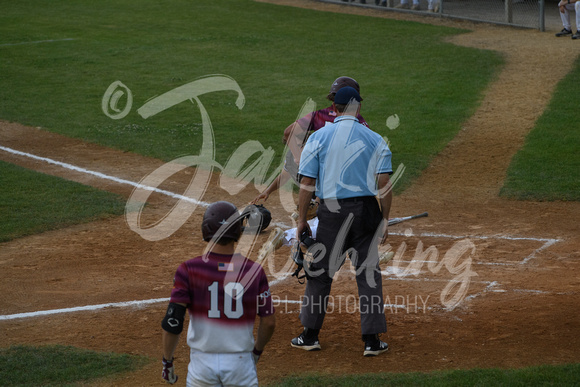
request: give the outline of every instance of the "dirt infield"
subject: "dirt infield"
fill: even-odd
[[[259,363],[259,377],[264,385],[288,374],[317,371],[330,374],[420,371],[482,367],[516,367],[580,362],[579,312],[578,308],[580,256],[580,203],[515,202],[497,197],[509,162],[544,109],[557,82],[570,70],[575,57],[570,55],[574,41],[553,38],[553,34],[333,5],[304,0],[270,2],[337,12],[351,12],[377,17],[390,17],[468,28],[474,32],[454,37],[452,43],[501,51],[507,64],[495,82],[489,86],[479,109],[413,186],[394,200],[392,217],[429,211],[429,217],[391,227],[390,243],[398,258],[383,269],[389,331],[383,338],[392,347],[386,355],[364,359],[354,298],[340,297],[357,293],[348,265],[341,270],[333,288],[334,301],[320,336],[323,351],[308,353],[291,348],[288,341],[300,331],[297,301],[303,293],[303,285],[283,276],[289,250],[285,246],[264,265],[272,283],[273,294],[279,299],[277,331]],[[191,237],[198,229],[204,208],[198,208],[188,223],[167,239],[150,243],[129,229],[124,216],[45,233],[0,245],[0,316],[13,314],[168,297],[173,274],[179,263],[204,248],[198,237]],[[157,359],[161,356],[160,322],[167,304],[163,302],[133,305],[4,320],[0,320],[2,346],[18,344],[65,344],[92,349],[144,355]],[[0,123],[1,146],[137,183],[163,162],[82,142],[14,123]],[[0,151],[0,159],[130,197],[133,187],[122,182],[110,180],[10,152]],[[97,385],[161,385],[159,361],[143,369]],[[231,198],[215,175],[203,201],[226,199],[242,206],[258,193],[251,186]],[[157,219],[175,203],[163,195],[154,194],[145,219]],[[468,267],[445,259],[447,253],[469,246],[474,262]],[[177,352],[176,366],[183,386],[189,353],[183,338]],[[193,174],[186,169],[167,183],[166,189],[181,193]],[[274,197],[267,202],[277,221],[291,223],[279,203]],[[444,308],[444,303],[463,288],[467,294],[456,308]]]

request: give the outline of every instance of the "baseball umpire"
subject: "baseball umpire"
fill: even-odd
[[[333,105],[313,112],[308,114],[294,122],[284,130],[283,139],[283,143],[287,145],[289,149],[286,156],[283,170],[269,186],[251,202],[255,204],[261,200],[266,201],[270,195],[281,187],[291,178],[298,184],[298,161],[308,134],[319,130],[327,124],[334,122],[337,115]],[[349,86],[355,88],[360,94],[360,87],[357,81],[350,77],[342,76],[334,80],[326,98],[332,102],[338,90],[344,87]],[[362,125],[369,126],[360,114],[356,117]]]
[[[258,386],[256,363],[275,330],[275,312],[266,276],[261,266],[235,252],[235,245],[242,233],[242,221],[244,217],[232,203],[220,201],[210,205],[205,212],[202,223],[202,238],[209,243],[206,253],[181,264],[176,272],[169,305],[162,321],[163,367],[162,377],[171,385],[177,381],[173,363],[173,356],[183,329],[185,312],[189,311],[189,324],[187,332],[187,342],[190,348],[190,359],[187,376],[187,386],[209,385]],[[256,341],[254,339],[253,330],[257,314],[259,318]]]
[[[348,255],[356,270],[356,280],[358,288],[362,338],[365,342],[363,356],[376,356],[388,350],[388,345],[379,339],[379,334],[387,331],[384,307],[381,275],[378,266],[378,243],[385,243],[388,234],[387,225],[392,199],[390,176],[392,172],[391,153],[384,139],[378,134],[358,122],[357,116],[360,110],[360,95],[354,87],[342,87],[335,95],[333,106],[338,115],[333,124],[327,125],[310,136],[302,152],[299,167],[301,182],[299,197],[299,217],[297,223],[297,239],[304,232],[311,234],[307,219],[307,208],[313,191],[321,200],[318,210],[319,223],[313,252],[314,258],[307,271],[309,275],[301,307],[300,318],[304,331],[290,342],[293,347],[309,350],[321,349],[318,336],[323,324],[334,274],[342,265]]]

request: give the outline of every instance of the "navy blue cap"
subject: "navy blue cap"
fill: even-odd
[[[353,99],[355,99],[358,103],[362,100],[359,94],[355,88],[348,86],[346,86],[337,91],[337,92],[334,98],[334,102],[337,104],[346,105]]]

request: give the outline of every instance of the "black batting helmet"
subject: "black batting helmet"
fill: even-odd
[[[202,233],[204,241],[209,241],[215,236],[218,240],[224,238],[232,239],[236,241],[238,240],[242,232],[242,218],[238,212],[236,206],[229,202],[225,201],[218,201],[210,205],[205,212],[202,223]]]
[[[249,205],[244,209],[243,214],[246,221],[246,225],[244,230],[247,230],[255,233],[259,233],[268,227],[272,219],[271,212],[262,205]]]

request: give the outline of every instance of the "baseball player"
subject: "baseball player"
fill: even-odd
[[[267,188],[252,201],[253,205],[257,203],[261,200],[266,201],[270,195],[281,187],[291,178],[298,184],[297,173],[298,175],[298,163],[300,159],[300,155],[308,134],[316,131],[323,127],[328,123],[333,123],[337,115],[332,106],[315,111],[299,119],[290,125],[284,130],[283,139],[283,143],[289,146],[289,150],[287,153],[283,171],[277,177]],[[360,87],[357,81],[350,77],[342,76],[334,81],[326,98],[332,102],[337,91],[346,86],[354,87],[360,94]],[[358,115],[359,122],[368,127],[368,125],[362,116]]]
[[[383,137],[358,122],[356,117],[359,111],[361,98],[357,90],[351,87],[344,87],[335,94],[334,106],[339,115],[334,123],[323,128],[310,136],[302,152],[299,171],[301,178],[299,197],[299,217],[297,223],[297,238],[305,233],[312,235],[307,219],[307,205],[314,190],[320,199],[316,240],[318,247],[310,265],[310,271],[300,312],[300,320],[304,328],[303,332],[291,341],[292,347],[310,351],[321,349],[318,336],[324,320],[334,274],[338,271],[348,255],[356,269],[356,279],[359,297],[362,339],[365,343],[363,356],[376,356],[388,350],[388,345],[379,339],[378,334],[387,332],[382,289],[382,278],[378,266],[379,260],[378,243],[385,243],[388,234],[387,227],[392,198],[390,176],[392,172],[391,153]]]
[[[205,212],[202,223],[202,238],[209,243],[205,253],[181,264],[176,272],[169,305],[162,323],[163,367],[162,378],[172,385],[178,378],[173,367],[173,356],[184,325],[185,312],[189,311],[189,324],[187,332],[187,342],[190,348],[190,359],[187,376],[187,386],[222,386],[258,386],[256,367],[259,358],[275,329],[275,312],[266,275],[260,265],[235,252],[235,245],[242,233],[242,216],[232,203],[220,201],[210,205]],[[254,339],[253,330],[257,314],[259,318],[256,341]]]
[[[576,0],[561,0],[558,4],[563,25],[564,28],[560,32],[556,33],[556,37],[571,36],[572,39],[580,39],[580,1]],[[575,10],[576,18],[576,22],[577,32],[573,34],[570,21],[570,11]]]

